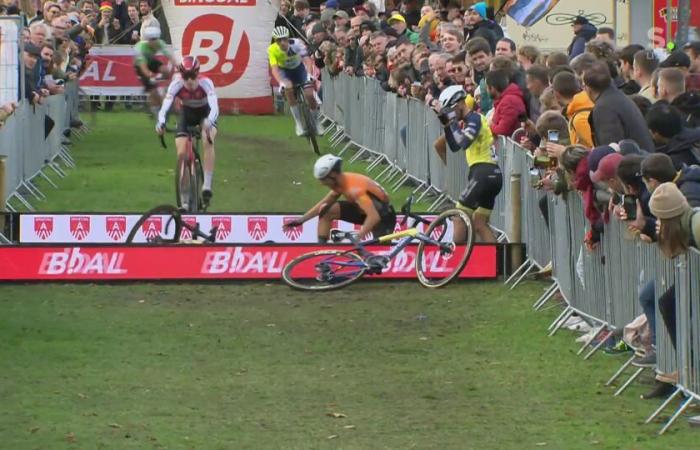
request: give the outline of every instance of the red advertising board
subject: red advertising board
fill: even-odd
[[[287,263],[301,254],[322,249],[350,249],[347,246],[289,245],[208,246],[200,245],[157,246],[132,246],[105,245],[97,246],[0,246],[0,281],[61,281],[168,280],[280,279],[282,270]],[[497,274],[497,245],[477,245],[459,278],[495,278]],[[396,256],[384,273],[371,278],[398,279],[415,278],[415,262],[417,246],[409,246]],[[434,270],[440,271],[448,269],[451,259],[443,262],[437,254],[427,254],[426,259]],[[379,253],[387,252],[389,247],[368,247],[371,252]]]
[[[674,39],[678,26],[678,0],[671,0],[672,7],[668,12],[668,0],[653,0],[653,13],[652,17],[654,30],[654,39],[655,45],[664,47],[670,41]],[[698,7],[696,2],[691,2],[690,19],[690,26],[700,27],[700,7]],[[669,38],[667,35],[669,21],[671,26],[671,35]]]

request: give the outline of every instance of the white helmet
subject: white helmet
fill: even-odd
[[[341,169],[342,160],[341,158],[331,154],[326,154],[319,158],[314,165],[313,171],[315,179],[322,179],[328,176],[330,172],[335,170],[339,172]]]
[[[144,29],[143,34],[143,39],[148,40],[156,39],[160,39],[161,35],[161,31],[159,28],[155,27],[148,27]]]
[[[290,34],[288,28],[283,26],[278,26],[273,29],[272,34],[273,39],[277,40],[280,39],[289,38]]]
[[[464,100],[467,94],[461,86],[457,85],[452,85],[445,88],[441,93],[439,97],[439,101],[441,109],[447,107],[451,107],[455,105],[460,101]]]

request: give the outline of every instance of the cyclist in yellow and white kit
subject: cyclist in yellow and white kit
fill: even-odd
[[[313,68],[313,61],[308,55],[307,50],[303,42],[298,39],[290,39],[289,29],[283,26],[274,27],[272,34],[273,42],[268,48],[269,62],[273,76],[284,89],[296,127],[296,136],[302,136],[310,132],[318,134],[318,105],[315,98],[312,84],[309,75]],[[315,130],[305,130],[294,89],[298,85],[303,85],[305,98],[311,112],[312,120]]]
[[[467,186],[461,194],[456,206],[469,214],[471,218],[476,232],[482,242],[495,242],[496,238],[489,225],[489,217],[494,207],[496,198],[501,191],[503,183],[502,174],[493,152],[493,136],[486,117],[472,110],[466,102],[467,94],[461,86],[454,85],[444,89],[439,98],[440,110],[438,116],[444,127],[446,143],[452,152],[465,151],[469,172]]]

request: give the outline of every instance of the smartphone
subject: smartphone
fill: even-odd
[[[559,142],[559,131],[557,130],[548,130],[547,134],[548,136],[547,140],[550,142],[557,143]]]
[[[623,195],[623,203],[622,205],[626,214],[628,220],[637,220],[636,212],[637,214],[637,198],[632,195]]]
[[[615,205],[622,205],[622,200],[623,202],[622,196],[616,192],[615,191],[612,195],[612,203]]]
[[[541,187],[540,186],[541,180],[539,171],[535,168],[532,168],[529,172],[530,183],[532,187],[537,188]]]

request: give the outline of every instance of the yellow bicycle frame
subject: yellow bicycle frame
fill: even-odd
[[[416,237],[419,232],[417,228],[411,228],[402,231],[382,236],[376,239],[379,243],[387,242],[395,239],[399,239],[405,237]]]

